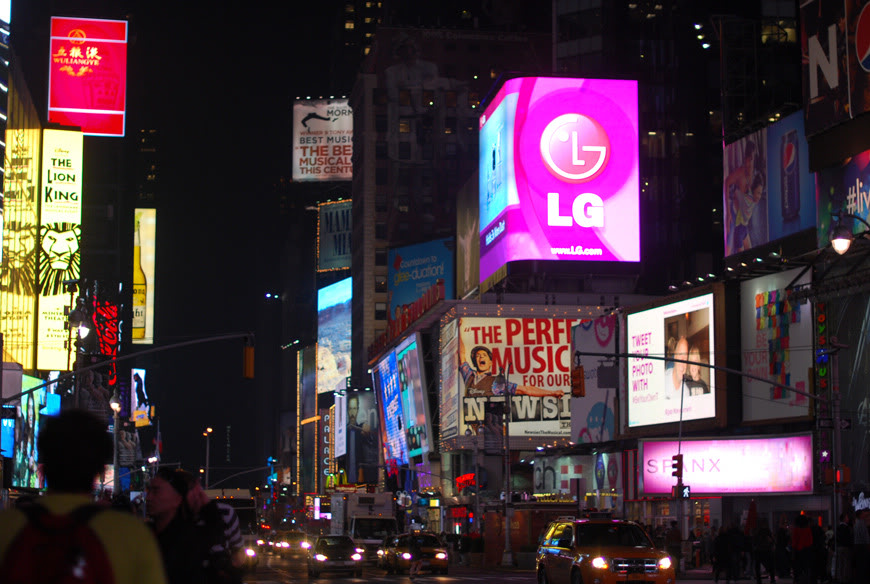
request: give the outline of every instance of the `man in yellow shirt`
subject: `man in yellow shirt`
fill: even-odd
[[[26,503],[45,509],[38,514],[17,509],[0,512],[0,581],[12,584],[38,582],[42,579],[55,577],[59,572],[79,573],[96,570],[102,566],[89,566],[86,558],[79,557],[77,563],[64,566],[57,562],[21,561],[33,554],[21,542],[27,532],[28,515],[39,515],[39,521],[46,525],[81,508],[91,506],[95,503],[92,494],[95,480],[112,451],[112,442],[105,425],[90,413],[80,410],[71,410],[46,419],[38,438],[39,458],[47,484],[47,494]],[[117,584],[167,584],[162,560],[155,539],[148,527],[132,514],[107,508],[94,512],[87,523],[101,545],[112,573],[110,578]]]

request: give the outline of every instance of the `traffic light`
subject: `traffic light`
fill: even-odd
[[[672,457],[672,476],[677,477],[680,482],[683,476],[683,454],[677,454]]]
[[[572,397],[585,397],[585,372],[583,366],[578,366],[573,369],[571,373]]]
[[[255,354],[253,345],[244,345],[243,362],[243,375],[245,379],[254,379],[254,358]]]

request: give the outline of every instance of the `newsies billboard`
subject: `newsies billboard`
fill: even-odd
[[[479,153],[480,279],[483,289],[499,277],[498,272],[509,262],[519,260],[548,260],[614,262],[640,262],[638,175],[638,106],[637,81],[539,77],[507,79],[480,117]]]

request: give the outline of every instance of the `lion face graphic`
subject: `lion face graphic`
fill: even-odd
[[[42,252],[39,258],[39,282],[40,296],[55,296],[63,293],[63,280],[78,279],[80,275],[80,242],[81,230],[79,224],[63,222],[43,225],[41,229],[40,237]]]
[[[16,294],[29,296],[33,294],[35,281],[36,229],[33,223],[25,222],[11,221],[5,224],[3,242],[3,269],[0,278],[0,290]]]

